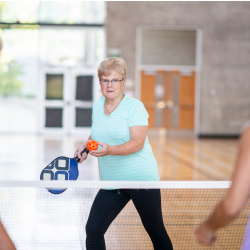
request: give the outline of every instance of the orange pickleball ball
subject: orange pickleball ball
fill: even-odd
[[[88,151],[97,150],[98,148],[98,143],[96,141],[92,140],[87,143],[87,147]]]

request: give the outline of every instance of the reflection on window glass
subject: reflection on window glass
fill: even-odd
[[[95,58],[98,65],[103,59],[105,55],[104,48],[103,43],[104,45],[104,31],[102,30],[98,30],[97,32],[96,30],[96,35],[95,39],[96,43],[95,50]]]
[[[65,23],[69,24],[78,23],[104,23],[104,15],[105,11],[104,6],[104,2],[86,1],[41,1],[39,11],[39,22],[58,23]]]
[[[17,23],[15,22],[26,23],[35,23],[39,22],[60,24],[61,23],[71,24],[78,23],[92,23],[103,24],[105,17],[105,3],[100,1],[101,2],[89,1],[26,1],[28,2],[22,1],[0,1],[0,21],[2,22]]]
[[[93,76],[77,76],[76,83],[76,100],[87,101],[93,101]]]
[[[3,40],[3,49],[1,53],[0,64],[0,97],[17,96],[24,98],[35,98],[37,89],[38,69],[38,60],[37,56],[38,52],[38,30],[34,29],[11,29],[1,30],[0,28],[0,34]]]
[[[92,66],[99,63],[103,59],[104,55],[104,30],[87,30],[77,29],[73,30],[65,29],[40,29],[40,42],[39,55],[41,62],[48,65],[59,66],[84,66],[82,65]]]
[[[61,128],[63,125],[63,108],[46,108],[46,109],[45,127],[57,128]]]
[[[76,111],[76,115],[75,126],[78,127],[91,127],[92,123],[92,109],[86,108],[76,108],[75,111]]]
[[[23,23],[34,23],[38,22],[38,15],[39,1],[11,1],[0,1],[0,20],[1,22],[14,23],[18,22]]]
[[[0,29],[0,35],[2,38],[4,46],[1,53],[0,62],[0,97],[17,96],[24,98],[36,98],[39,78],[39,70],[42,66],[46,67],[50,65],[57,66],[93,66],[99,63],[104,58],[104,30],[86,30],[76,29],[74,30],[66,29]]]
[[[46,100],[63,100],[63,75],[61,74],[46,74]]]
[[[0,132],[36,132],[40,126],[38,118],[39,114],[38,110],[41,104],[38,100],[46,98],[48,100],[63,100],[63,75],[47,75],[46,81],[42,81],[40,76],[44,70],[53,67],[67,68],[69,71],[75,67],[89,69],[95,68],[105,56],[104,45],[104,27],[96,28],[66,28],[50,26],[22,25],[0,25],[0,36],[3,41],[3,47],[0,58]],[[67,24],[82,23],[103,24],[105,19],[105,2],[83,1],[15,1],[0,1],[0,22],[13,23],[35,23],[39,22],[60,24],[61,23]],[[47,120],[46,127],[55,126],[62,127],[62,122],[63,110],[46,110]],[[79,109],[77,112],[76,126],[89,126],[89,120],[91,123],[91,111]],[[54,113],[58,115],[60,124],[50,124],[51,116],[53,119]],[[81,92],[77,99],[81,100],[91,98],[91,96]],[[46,97],[42,96],[40,91],[38,91],[39,86],[46,88]],[[82,119],[81,115],[87,116],[86,120]]]
[[[85,57],[85,40],[86,32],[82,30],[57,29],[56,29],[40,29],[40,57],[42,62],[53,65],[72,66],[79,64],[83,64]]]

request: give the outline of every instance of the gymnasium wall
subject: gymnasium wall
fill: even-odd
[[[250,2],[107,2],[107,49],[112,48],[119,48],[121,51],[121,56],[127,62],[128,74],[128,79],[130,79],[130,84],[129,88],[133,89],[135,84],[136,28],[139,25],[189,26],[200,28],[202,32],[200,103],[200,126],[199,133],[202,135],[232,135],[239,134],[242,126],[250,117]]]
[[[141,63],[144,65],[182,65],[195,66],[195,57],[196,31],[192,30],[193,31],[187,30],[186,31],[180,30],[154,30],[142,30],[141,45]]]

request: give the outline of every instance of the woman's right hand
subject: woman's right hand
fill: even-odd
[[[81,152],[86,148],[87,144],[88,141],[87,141],[81,145],[76,151],[74,155],[75,158],[76,156],[80,159],[79,163],[80,163],[87,159],[88,154],[86,152],[82,153],[82,154],[81,156]]]

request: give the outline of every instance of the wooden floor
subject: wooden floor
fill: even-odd
[[[152,147],[155,156],[158,163],[161,180],[230,180],[234,165],[237,153],[238,139],[209,139],[187,138],[171,138],[156,136],[149,136],[149,141]]]
[[[230,180],[233,169],[237,153],[238,139],[209,139],[187,138],[169,138],[165,136],[149,136],[149,140],[158,163],[161,180]],[[193,231],[209,215],[216,205],[225,195],[227,190],[216,190],[212,189],[208,190],[167,190],[161,189],[162,201],[162,209],[164,224],[172,242],[175,250],[201,250],[205,249],[228,250],[240,250],[242,244],[245,228],[250,210],[250,206],[246,206],[244,211],[240,215],[232,224],[221,230],[217,234],[218,240],[212,247],[202,246],[196,242]],[[131,201],[116,219],[107,233],[107,243],[108,249],[131,249],[137,250],[144,249],[152,250],[153,246],[148,236],[143,227]],[[124,237],[118,237],[122,231]],[[126,242],[127,237],[130,241]],[[116,246],[122,245],[122,248]]]
[[[149,140],[158,163],[161,180],[230,180],[234,166],[237,153],[238,139],[207,139],[171,137],[161,136],[149,136]],[[172,242],[175,250],[203,250],[201,249],[234,250],[241,249],[245,229],[250,209],[248,205],[240,215],[232,224],[221,230],[217,234],[218,238],[217,242],[212,247],[202,246],[196,242],[193,231],[209,215],[216,205],[225,195],[226,190],[161,190],[162,198],[162,208],[164,224]],[[140,237],[140,242],[143,242],[143,249],[153,249],[152,244],[141,223],[136,211],[131,202],[122,212],[112,225],[108,232],[108,240],[107,244],[110,244],[110,249],[116,249],[111,247],[114,243],[114,239],[119,240],[119,232],[123,231],[123,237],[132,239],[129,244],[121,239],[122,249],[142,249],[140,244],[136,243]],[[127,230],[122,227],[127,225]]]
[[[205,189],[189,190],[181,189],[177,190],[171,189],[161,189],[163,221],[166,229],[172,242],[174,250],[203,250],[207,249],[226,250],[240,250],[249,213],[250,208],[247,206],[237,219],[233,223],[217,232],[217,242],[212,246],[203,246],[197,243],[194,235],[194,231],[203,220],[209,215],[216,205],[216,203],[222,199],[226,192],[226,190],[218,189],[219,190],[211,189],[207,190]],[[107,245],[107,249],[112,250],[120,249],[123,250],[142,250],[153,250],[153,246],[142,224],[137,212],[134,207],[133,203],[131,201],[114,221],[105,236]],[[150,223],[154,223],[153,219]]]
[[[171,137],[155,135],[149,135],[149,140],[158,163],[161,180],[230,180],[236,158],[238,143],[238,139],[207,139]],[[174,246],[174,250],[201,250],[206,249],[229,250],[240,250],[250,208],[247,206],[235,222],[218,233],[218,242],[212,247],[205,247],[200,245],[195,241],[193,231],[210,213],[217,203],[225,194],[226,190],[186,190],[182,189],[176,190],[161,190],[162,200],[162,209],[164,224]],[[61,155],[70,156],[74,154],[76,148],[87,138],[71,137],[57,137],[51,138],[40,136],[0,136],[0,180],[39,180],[41,170],[54,158]],[[131,201],[114,221],[105,235],[108,250],[152,250],[153,246],[132,203]],[[99,180],[97,161],[95,157],[89,157],[87,161],[79,165],[79,180]],[[75,204],[82,204],[84,211],[80,215],[84,214],[84,221],[82,216],[80,228],[84,229],[89,211],[94,198],[94,194],[88,195],[70,195],[71,190],[57,197],[58,199],[67,200],[66,196],[69,195],[69,200],[79,196]],[[78,250],[82,248],[70,248]],[[27,158],[32,160],[27,162]],[[41,248],[31,248],[35,250]],[[59,202],[52,200],[57,204]],[[5,210],[8,211],[8,205]]]
[[[237,151],[238,139],[209,139],[187,138],[170,138],[166,136],[154,135],[149,135],[149,141],[152,147],[156,159],[158,163],[160,176],[161,180],[229,180],[233,169]],[[87,136],[79,137],[66,136],[62,137],[28,136],[22,135],[0,135],[0,180],[39,180],[41,170],[46,166],[55,158],[62,155],[72,157],[75,151],[80,144],[87,139]],[[86,162],[79,165],[79,180],[98,180],[99,178],[97,158],[89,156]]]

